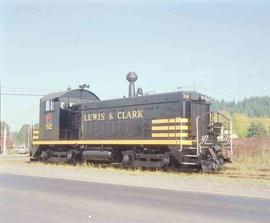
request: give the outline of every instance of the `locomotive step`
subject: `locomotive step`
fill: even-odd
[[[192,155],[190,157],[194,156],[195,158],[195,154],[197,157],[197,148],[186,148],[188,149],[183,149],[182,151],[182,155],[185,156]]]
[[[196,163],[183,162],[182,164],[185,165],[194,165],[194,166],[198,164]]]
[[[196,157],[197,159],[198,155],[190,155],[186,154],[188,155],[184,155],[182,156],[189,157],[194,157],[195,158]]]
[[[123,163],[112,163],[110,164],[114,167],[119,167],[123,166]]]

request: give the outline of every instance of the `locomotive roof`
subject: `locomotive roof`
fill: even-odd
[[[152,104],[166,102],[172,102],[181,101],[185,100],[185,95],[190,95],[190,99],[189,100],[193,101],[197,101],[200,103],[210,103],[209,101],[205,101],[201,100],[202,97],[206,97],[206,96],[197,92],[191,91],[178,91],[174,92],[146,95],[134,97],[127,97],[123,98],[106,100],[102,100],[100,101],[87,103],[82,105],[82,109],[95,108],[117,107],[126,106],[133,106],[147,104],[151,103]]]
[[[88,99],[93,101],[97,101],[101,100],[92,92],[84,89],[73,89],[75,90],[70,90],[58,92],[56,92],[46,95],[40,99],[42,100],[40,101],[44,101],[53,100],[57,98],[77,98]]]

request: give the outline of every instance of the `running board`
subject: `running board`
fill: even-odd
[[[140,161],[136,160],[133,165],[136,167],[140,167],[155,168],[162,168],[162,167],[164,164],[160,161],[154,162],[144,161]]]

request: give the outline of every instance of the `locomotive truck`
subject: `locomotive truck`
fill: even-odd
[[[179,168],[194,167],[208,172],[222,169],[225,162],[229,161],[232,154],[232,127],[230,119],[218,112],[211,112],[210,107],[210,100],[206,95],[193,91],[179,91],[164,93],[144,94],[141,88],[135,89],[135,82],[138,78],[135,72],[129,72],[127,76],[129,83],[128,97],[110,100],[100,100],[98,96],[87,89],[87,85],[82,85],[77,89],[49,94],[40,99],[39,123],[33,126],[32,137],[31,160],[37,160],[47,162],[62,162],[75,163],[86,162],[116,164],[128,167],[159,168]]]

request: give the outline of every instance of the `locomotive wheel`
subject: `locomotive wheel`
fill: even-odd
[[[41,154],[41,156],[40,156],[42,161],[44,162],[48,161],[51,155],[51,151],[49,150],[45,151],[44,150]]]
[[[70,151],[68,151],[66,156],[68,163],[75,164],[77,161],[77,156],[78,156],[76,152],[77,151],[72,150]]]
[[[134,167],[135,157],[135,153],[132,151],[126,151],[124,152],[123,153],[123,158],[122,162],[125,167]]]
[[[171,166],[173,158],[170,152],[166,152],[164,155],[164,157],[162,161],[163,164],[162,169],[166,171],[170,170],[171,168]]]

